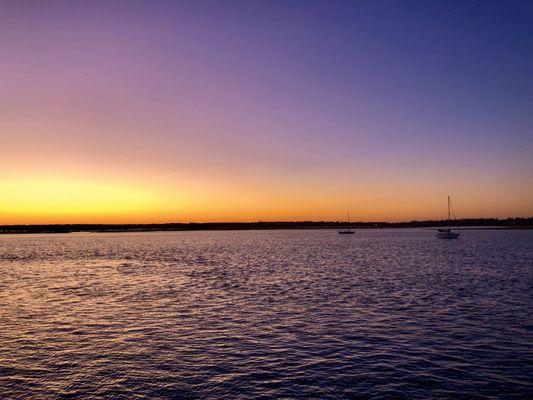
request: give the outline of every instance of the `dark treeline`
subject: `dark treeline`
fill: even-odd
[[[349,226],[355,228],[407,228],[411,227],[428,228],[448,225],[446,220],[427,220],[425,221],[393,222],[353,222],[349,224],[345,222],[323,221],[304,221],[292,222],[288,221],[272,222],[231,222],[209,223],[169,223],[147,224],[61,224],[39,225],[0,225],[0,233],[59,233],[82,232],[116,232],[171,231],[218,230],[274,229],[320,229],[337,228]],[[523,229],[533,228],[533,217],[528,218],[509,218],[505,219],[483,218],[461,219],[454,221],[453,225],[457,227],[493,227]]]

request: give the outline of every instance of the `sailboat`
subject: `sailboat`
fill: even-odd
[[[448,196],[448,228],[444,228],[438,229],[438,231],[436,235],[437,238],[444,239],[456,239],[460,236],[460,232],[453,232],[451,229],[451,213],[453,213],[455,219],[455,213],[453,212],[453,208],[451,204],[450,196]]]
[[[348,216],[347,220],[348,224],[348,227],[341,229],[338,230],[338,234],[354,234],[355,232],[354,230],[350,229],[349,225],[350,221],[350,215],[348,211]]]

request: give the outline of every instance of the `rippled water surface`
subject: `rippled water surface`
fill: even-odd
[[[341,236],[330,230],[248,231],[0,236],[0,397],[42,399],[65,398],[116,398],[121,399],[210,398],[222,399],[271,398],[533,398],[533,231],[465,231],[457,241],[436,240],[431,230],[369,230]]]

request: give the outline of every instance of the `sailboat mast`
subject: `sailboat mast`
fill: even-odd
[[[450,206],[450,196],[448,196],[448,225],[450,229],[451,227],[451,223]]]

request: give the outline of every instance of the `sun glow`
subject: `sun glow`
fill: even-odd
[[[79,221],[81,216],[85,220],[90,221],[94,219],[119,222],[121,218],[137,214],[146,214],[153,210],[161,207],[162,201],[161,197],[155,192],[134,186],[120,184],[62,179],[34,179],[0,182],[0,214],[4,221],[31,222],[39,221],[46,222],[52,222]]]

